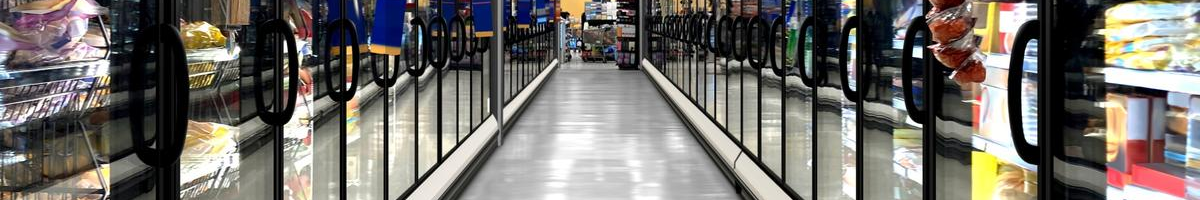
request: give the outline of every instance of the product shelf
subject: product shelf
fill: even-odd
[[[1117,67],[1104,67],[1101,71],[1104,75],[1104,81],[1109,83],[1137,87],[1184,93],[1196,95],[1200,95],[1200,74],[1181,72],[1155,71],[1133,69]]]

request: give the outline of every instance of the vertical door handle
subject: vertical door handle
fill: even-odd
[[[849,81],[853,76],[849,76],[848,69],[850,67],[855,67],[858,69],[858,73],[862,73],[865,71],[858,68],[859,62],[856,62],[855,66],[849,66],[848,54],[847,52],[850,48],[849,43],[850,31],[856,29],[859,25],[859,20],[857,16],[852,16],[847,19],[842,30],[842,34],[840,40],[840,49],[838,50],[839,70],[842,76],[841,79],[841,87],[844,97],[853,102],[861,102],[858,95],[858,92],[850,89]],[[858,83],[862,85],[866,83]]]
[[[151,148],[146,140],[144,130],[144,121],[140,118],[144,115],[144,96],[142,91],[146,86],[147,80],[145,76],[147,56],[131,56],[130,81],[131,108],[130,113],[132,139],[136,156],[148,165],[161,168],[169,166],[178,161],[182,153],[186,135],[189,94],[188,82],[188,73],[185,69],[186,63],[183,43],[180,35],[175,27],[167,24],[158,24],[147,27],[141,31],[135,41],[133,55],[150,55],[151,44],[160,44],[165,52],[157,52],[158,56],[166,56],[167,63],[160,64],[156,72],[155,82],[159,85],[155,90],[158,109],[155,118],[155,135],[153,139],[158,141],[157,148]]]
[[[462,49],[464,52],[464,56],[473,57],[476,52],[476,39],[473,28],[475,24],[474,16],[468,16],[464,18],[460,37],[464,40],[463,43]],[[467,62],[470,63],[470,61]]]
[[[913,56],[913,47],[918,33],[923,31],[928,33],[928,27],[924,16],[919,16],[914,18],[906,31],[902,46],[901,64],[902,86],[905,107],[911,119],[919,124],[926,124],[927,109],[918,108],[915,103],[915,96],[913,92],[914,87],[912,82],[914,74],[912,70]]]
[[[1027,47],[1028,42],[1038,37],[1040,30],[1039,20],[1032,20],[1021,25],[1016,34],[1013,48],[1010,52],[1009,70],[1008,79],[1008,100],[1010,126],[1014,147],[1017,152],[1019,157],[1028,163],[1035,165],[1039,165],[1041,160],[1038,147],[1031,144],[1025,138],[1022,115],[1021,103],[1021,83],[1023,75],[1024,52]],[[1044,68],[1038,67],[1039,72]]]
[[[328,24],[329,28],[327,34],[331,40],[343,41],[345,35],[350,37],[351,52],[342,52],[344,59],[349,59],[349,61],[354,63],[353,66],[346,66],[343,62],[343,66],[351,68],[349,88],[344,87],[346,83],[342,83],[340,87],[335,87],[333,76],[335,72],[332,68],[332,60],[329,49],[332,49],[332,41],[325,43],[326,51],[324,51],[325,62],[322,63],[325,71],[325,83],[330,89],[329,94],[330,98],[336,102],[346,102],[353,98],[357,90],[358,84],[358,69],[362,66],[358,62],[357,54],[361,52],[359,47],[360,41],[357,34],[357,30],[353,22],[345,18],[341,18],[333,21]]]
[[[457,15],[451,19],[449,23],[449,28],[457,30],[451,32],[455,33],[450,37],[452,42],[451,47],[457,47],[456,50],[451,48],[451,59],[456,61],[460,60],[467,55],[466,38],[466,33],[465,19],[461,15]]]
[[[770,32],[762,30],[770,28],[765,19],[760,16],[756,16],[748,18],[745,26],[742,40],[747,59],[751,67],[757,70],[764,68],[766,63],[763,57],[765,55],[763,50],[770,45],[762,45],[767,42],[762,41],[766,39],[765,35]]]
[[[299,77],[299,59],[296,39],[290,26],[286,21],[279,19],[272,19],[261,24],[257,36],[259,38],[267,38],[271,34],[276,34],[282,36],[287,49],[287,57],[290,61],[287,65],[289,83],[287,96],[278,98],[287,98],[285,104],[275,106],[283,106],[283,110],[279,112],[275,112],[268,108],[264,98],[265,92],[261,72],[266,70],[267,65],[275,69],[278,74],[283,74],[283,66],[278,66],[273,63],[267,64],[264,56],[256,56],[253,64],[254,68],[253,79],[253,89],[256,96],[255,103],[259,117],[265,124],[276,126],[283,126],[290,120],[295,110],[296,99],[298,95]],[[256,45],[256,52],[262,53],[267,52],[274,52],[267,49],[270,42],[258,42]],[[276,76],[275,81],[282,81],[281,77]]]
[[[413,18],[410,22],[412,31],[408,34],[414,34],[414,39],[407,42],[417,43],[413,46],[417,49],[404,52],[405,60],[407,65],[405,70],[410,76],[419,77],[423,75],[431,57],[427,52],[430,48],[429,31],[428,27],[422,18]]]
[[[738,61],[745,61],[747,56],[745,42],[738,42],[743,38],[737,33],[745,33],[743,30],[747,28],[749,19],[745,17],[739,16],[733,22],[733,24],[730,30],[730,42],[732,46],[731,51],[732,49],[731,55],[732,53],[734,59]]]
[[[781,77],[785,77],[787,72],[786,63],[787,58],[786,55],[788,40],[786,21],[785,16],[780,16],[775,18],[771,24],[769,31],[766,36],[768,41],[767,40],[766,50],[768,63],[775,75]],[[775,52],[780,42],[779,39],[783,39],[783,45],[782,50],[784,51],[784,55],[779,55]]]
[[[446,20],[439,15],[435,17],[430,21],[429,26],[430,31],[425,32],[430,35],[437,33],[437,36],[431,36],[430,42],[434,43],[430,45],[438,45],[434,51],[433,58],[430,63],[432,64],[435,69],[442,69],[446,64],[449,58],[449,48],[450,44],[448,39],[450,34]]]
[[[716,53],[716,42],[713,38],[713,31],[716,30],[716,16],[709,16],[701,20],[701,25],[703,29],[703,34],[700,35],[701,46],[702,46],[711,53]]]
[[[818,70],[816,70],[817,63],[815,58],[807,58],[805,50],[805,45],[809,43],[807,42],[808,34],[808,29],[812,28],[814,23],[814,17],[810,16],[803,20],[798,30],[798,43],[796,54],[797,61],[793,64],[800,69],[798,74],[803,84],[809,87],[816,87],[817,82],[815,76]],[[813,75],[806,73],[807,69],[804,65],[807,60],[814,68],[812,71]],[[818,48],[814,46],[813,51],[818,51]]]

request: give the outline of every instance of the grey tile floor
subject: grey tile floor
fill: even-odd
[[[574,62],[564,64],[507,134],[504,143],[483,167],[461,197],[465,199],[737,199],[734,189],[679,119],[675,115],[641,71],[619,71],[611,64],[587,64]]]

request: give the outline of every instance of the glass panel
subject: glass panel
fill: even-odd
[[[788,15],[788,40],[779,42],[788,42],[787,48],[779,55],[787,56],[786,63],[789,68],[781,83],[782,89],[783,130],[784,136],[784,179],[786,183],[804,199],[813,199],[814,190],[813,183],[815,173],[813,156],[815,143],[813,136],[813,106],[814,90],[801,79],[802,73],[812,78],[811,64],[813,59],[812,48],[812,28],[801,30],[801,24],[804,20],[813,17],[811,0],[802,0],[800,1],[793,1],[794,15]],[[807,32],[805,38],[799,38],[801,31]],[[798,63],[802,57],[804,63]]]
[[[130,61],[129,54],[136,31],[149,20],[137,21],[156,14],[150,11],[135,10],[140,6],[146,6],[151,2],[131,1],[122,2],[68,1],[54,1],[78,6],[54,9],[31,0],[8,0],[0,3],[0,52],[0,69],[6,73],[0,80],[0,141],[0,199],[76,198],[83,199],[105,198],[113,180],[126,180],[124,173],[112,177],[108,172],[128,172],[135,168],[110,165],[114,160],[137,161],[130,153],[132,146],[128,130],[112,130],[107,127],[118,125],[128,127],[126,118],[112,112],[129,110],[127,105],[147,106],[147,112],[152,112],[155,104],[145,105],[111,101],[117,96],[110,93],[127,93],[129,86],[112,86],[112,77],[126,72]],[[153,91],[154,83],[146,81],[147,91]],[[102,12],[97,6],[109,8],[111,12]],[[136,170],[145,170],[145,166],[138,165]],[[113,23],[120,23],[122,28],[115,27]]]
[[[934,84],[940,85],[931,104],[939,107],[934,119],[936,138],[928,138],[935,141],[934,174],[938,190],[934,194],[939,197],[956,198],[1006,198],[1027,199],[1037,197],[1037,167],[1018,156],[1010,128],[1008,106],[1010,101],[1030,101],[1029,95],[1017,99],[1008,99],[1007,77],[1011,55],[1025,56],[1024,69],[1024,87],[1036,86],[1030,78],[1036,77],[1036,43],[1018,44],[1014,42],[1022,25],[1037,18],[1037,4],[1033,2],[1007,2],[976,2],[969,4],[971,9],[957,17],[936,18],[930,22],[935,42],[944,42],[948,36],[939,36],[937,23],[952,25],[964,17],[974,17],[973,29],[964,29],[971,35],[952,40],[970,46],[976,46],[984,57],[974,57],[960,65],[958,74],[949,75],[948,60],[941,60],[932,67],[941,72],[934,72]],[[1031,129],[1037,122],[1026,117],[1024,138],[1031,139],[1037,136]],[[953,57],[955,47],[944,50],[934,47],[935,57]],[[945,188],[950,185],[961,186],[971,185],[970,190]],[[1025,52],[1011,52],[1018,45],[1027,45]],[[1033,110],[1024,109],[1023,115],[1033,114]],[[970,81],[971,77],[978,75],[979,80]],[[930,15],[946,16],[951,15],[934,13]],[[1036,37],[1036,32],[1025,33]],[[967,72],[974,67],[976,72]]]
[[[855,13],[857,5],[855,0],[818,2],[814,7],[817,15],[820,19],[838,19],[837,21],[829,20],[815,20],[814,45],[823,48],[813,54],[819,61],[813,68],[821,78],[817,88],[816,119],[830,119],[816,121],[817,131],[816,149],[817,155],[817,173],[816,199],[855,199],[857,180],[855,173],[857,165],[855,158],[856,147],[855,142],[856,102],[852,102],[842,94],[842,80],[847,77],[854,77],[853,68],[847,69],[852,74],[842,74],[837,58],[839,53],[846,53],[851,60],[846,62],[855,67],[854,36],[857,29],[849,33],[841,33],[844,22]],[[842,34],[849,34],[851,47],[839,47]]]
[[[783,8],[792,1],[775,0],[758,2],[761,9],[759,18],[765,19],[766,24],[758,30],[772,35],[775,41],[761,44],[760,48],[767,48],[759,56],[765,66],[759,70],[759,91],[760,97],[758,105],[760,120],[758,120],[761,138],[758,142],[762,152],[758,152],[762,162],[776,175],[786,180],[783,157],[788,154],[783,150],[785,136],[784,131],[784,112],[783,108],[785,87],[784,76],[775,74],[776,69],[783,67],[775,65],[786,65],[786,63],[772,64],[774,57],[768,57],[769,52],[777,57],[786,56],[787,48],[787,37],[786,32],[770,32],[774,21],[779,18],[791,20],[795,18],[788,16],[789,12]]]
[[[858,122],[862,129],[862,151],[862,183],[864,199],[919,199],[923,196],[922,183],[923,125],[918,122],[913,110],[908,110],[907,105],[917,100],[905,95],[906,91],[914,97],[920,94],[907,91],[919,91],[919,88],[904,88],[904,81],[910,81],[911,85],[918,86],[923,83],[922,75],[925,64],[922,56],[926,45],[922,32],[916,35],[907,35],[910,28],[923,29],[927,27],[910,27],[917,18],[924,15],[923,1],[918,0],[906,0],[902,1],[880,1],[863,8],[861,37],[857,37],[860,45],[870,45],[863,53],[865,59],[861,59],[869,73],[863,73],[859,84],[863,84],[861,108],[862,116]],[[903,56],[918,57],[910,63],[903,63]],[[905,47],[914,52],[909,55],[903,55]],[[905,79],[902,73],[909,73],[912,79]],[[913,43],[912,46],[904,46],[906,39]]]
[[[1052,48],[1054,56],[1047,56],[1048,66],[1063,66],[1062,73],[1050,77],[1061,80],[1065,87],[1060,99],[1044,99],[1062,103],[1062,110],[1049,106],[1023,109],[1047,108],[1057,129],[1041,127],[1054,136],[1046,145],[1056,153],[1053,178],[1064,185],[1044,194],[1054,194],[1050,198],[1159,199],[1200,199],[1200,164],[1200,141],[1200,90],[1196,90],[1198,51],[1197,14],[1200,10],[1200,1],[1185,0],[1181,1],[1119,1],[1073,2],[1055,6],[1052,12],[1064,14],[1045,27],[1050,27],[1055,39]],[[1027,92],[1033,92],[1043,88],[1026,86]],[[1055,96],[1044,96],[1040,98],[1059,98]]]

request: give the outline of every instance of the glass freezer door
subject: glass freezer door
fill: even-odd
[[[928,29],[924,22],[926,4],[921,0],[899,0],[895,1],[874,1],[864,5],[860,23],[863,28],[857,34],[858,46],[865,50],[861,54],[864,68],[858,74],[862,90],[859,105],[861,114],[857,124],[861,126],[859,160],[858,167],[862,168],[860,187],[864,188],[863,199],[921,199],[924,195],[923,185],[925,181],[923,168],[924,164],[923,150],[927,148],[923,139],[925,117],[922,98],[926,52]]]
[[[779,106],[782,110],[782,128],[783,156],[782,177],[787,184],[804,199],[814,199],[814,179],[816,175],[814,157],[816,145],[813,131],[816,120],[813,113],[815,94],[815,87],[813,68],[814,59],[813,54],[813,29],[816,18],[813,12],[813,0],[797,0],[788,2],[788,9],[783,11],[786,17],[783,26],[787,27],[785,32],[772,34],[786,34],[786,40],[775,40],[783,46],[777,47],[775,56],[783,58],[773,58],[781,63],[783,72],[778,85],[780,101]],[[764,105],[764,120],[771,119],[767,113],[773,109]],[[764,94],[771,90],[764,89]],[[765,105],[771,101],[764,101]]]
[[[307,182],[308,163],[312,163],[309,148],[305,141],[310,135],[308,129],[297,129],[288,122],[300,121],[295,114],[296,106],[303,103],[298,98],[302,87],[299,54],[304,43],[299,40],[291,21],[284,19],[285,13],[296,12],[297,8],[293,2],[283,1],[177,1],[166,6],[175,5],[175,16],[164,21],[177,23],[186,54],[185,66],[176,66],[187,70],[187,137],[182,155],[179,159],[180,199],[219,199],[242,198],[267,199],[305,199],[309,197],[305,188],[295,187]]]
[[[68,0],[58,1],[8,0],[0,3],[0,48],[0,71],[4,72],[0,80],[0,181],[0,199],[100,199],[113,197],[113,178],[108,174],[149,174],[148,168],[138,168],[136,172],[128,172],[132,167],[113,168],[116,160],[133,161],[129,130],[114,127],[127,126],[127,120],[114,119],[124,113],[125,107],[115,107],[110,100],[110,94],[117,88],[112,85],[112,76],[129,64],[128,50],[114,52],[109,49],[129,48],[138,28],[149,23],[135,19],[148,19],[156,13],[135,8],[153,3],[142,1],[102,1]]]
[[[1053,39],[1043,43],[1050,51],[1047,66],[1060,66],[1048,70],[1046,91],[1061,91],[1046,96],[1047,119],[1053,137],[1046,140],[1048,154],[1052,156],[1054,177],[1045,194],[1052,199],[1195,199],[1200,198],[1200,133],[1200,83],[1200,70],[1200,32],[1198,28],[1200,1],[1157,1],[1136,0],[1132,1],[1066,1],[1049,8],[1056,18],[1044,27]]]
[[[813,58],[819,60],[813,66],[818,78],[816,86],[817,95],[814,112],[817,112],[815,119],[817,146],[814,151],[816,155],[816,199],[857,199],[856,185],[858,181],[856,157],[858,146],[856,140],[856,131],[858,95],[855,91],[862,91],[855,88],[853,77],[856,77],[858,51],[855,40],[860,20],[855,17],[859,2],[855,0],[831,0],[829,1],[817,1],[813,7],[814,13],[818,18],[814,23],[814,49]]]
[[[1037,39],[1041,33],[1036,30],[1040,1],[989,1],[968,1],[957,6],[940,1],[932,1],[926,24],[930,31],[930,46],[933,56],[926,56],[931,63],[928,67],[931,79],[931,123],[925,123],[934,130],[925,148],[933,164],[924,168],[934,179],[933,191],[926,191],[928,195],[949,199],[1029,199],[1037,197],[1038,176],[1037,145],[1037,120],[1038,62]]]

